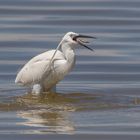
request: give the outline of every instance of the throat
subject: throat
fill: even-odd
[[[71,62],[75,60],[75,54],[73,49],[69,48],[64,51],[63,52],[63,53],[65,57],[68,62]]]
[[[73,68],[73,67],[75,63],[75,53],[73,49],[69,48],[64,49],[63,47],[62,51],[64,55],[67,62],[67,65],[72,68]]]

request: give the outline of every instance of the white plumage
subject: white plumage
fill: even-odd
[[[79,44],[91,50],[92,50],[83,43],[88,43],[78,38],[84,38],[84,37],[88,38],[92,38],[90,36],[86,36],[80,35],[76,33],[72,32],[68,32],[63,38],[61,42],[59,44],[56,50],[53,50],[47,51],[34,57],[26,64],[24,66],[19,72],[17,75],[15,82],[17,84],[24,86],[28,86],[33,87],[33,88],[32,92],[37,94],[42,92],[51,91],[59,81],[63,79],[65,75],[69,73],[72,69],[75,63],[75,55],[74,50]]]

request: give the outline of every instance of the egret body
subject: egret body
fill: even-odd
[[[51,91],[60,80],[61,80],[71,71],[75,64],[75,54],[74,50],[79,46],[83,46],[91,50],[93,50],[84,44],[89,43],[86,41],[82,40],[82,38],[94,38],[94,37],[82,35],[72,32],[68,32],[62,39],[55,51],[53,50],[47,51],[38,55],[34,57],[26,64],[23,67],[19,72],[15,80],[15,83],[22,86],[29,86],[33,88],[32,93],[38,94],[42,92],[47,92]]]

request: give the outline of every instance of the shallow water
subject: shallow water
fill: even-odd
[[[38,1],[34,0],[6,0],[4,1],[0,0],[0,135],[6,139],[16,138],[25,139],[44,139],[48,138],[61,139],[69,138],[82,139],[129,139],[134,138],[139,139],[140,135],[140,81],[140,0],[85,0],[53,0],[42,0]],[[94,53],[84,49],[79,49],[76,51],[77,57],[76,65],[73,71],[62,81],[57,86],[57,90],[58,94],[36,97],[26,93],[27,89],[19,87],[14,84],[14,80],[17,72],[29,59],[38,54],[47,50],[56,48],[63,35],[68,31],[72,31],[97,37],[90,45],[94,50]],[[64,134],[62,135],[55,135],[57,134]]]

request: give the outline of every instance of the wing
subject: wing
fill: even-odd
[[[31,64],[39,61],[47,60],[51,60],[52,57],[55,52],[55,50],[49,50],[51,51],[47,51],[36,56],[31,59],[27,64]],[[55,55],[54,59],[58,59],[61,60],[65,59],[65,57],[62,52],[58,50],[56,54]]]
[[[28,85],[33,84],[39,82],[43,78],[44,74],[45,74],[50,72],[50,68],[48,68],[50,60],[52,57],[55,51],[56,50],[50,50],[52,51],[48,51],[37,56],[33,58],[26,64],[25,65],[20,71],[17,75],[15,82],[16,83],[22,85]],[[55,55],[54,59],[61,60],[65,59],[62,52],[61,51],[57,51],[56,55]]]

